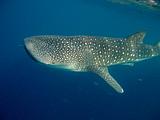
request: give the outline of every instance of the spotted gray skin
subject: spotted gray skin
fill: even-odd
[[[117,81],[110,75],[108,70],[108,66],[119,64],[125,64],[137,62],[143,60],[157,56],[160,54],[160,44],[158,44],[154,46],[143,44],[143,39],[145,35],[144,31],[138,33],[134,34],[126,38],[112,38],[108,37],[86,36],[54,36],[50,35],[44,36],[37,36],[29,37],[25,39],[25,47],[32,57],[33,57],[38,61],[45,64],[53,65],[57,66],[61,66],[61,68],[69,69],[75,71],[90,71],[95,73],[102,77],[108,84],[114,88],[117,92],[122,93],[124,92],[123,88],[119,85]]]
[[[160,0],[105,0],[107,1],[116,3],[125,4],[134,4],[140,6],[142,6],[153,9],[160,9]]]

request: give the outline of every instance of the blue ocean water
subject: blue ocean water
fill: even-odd
[[[1,51],[0,62],[0,120],[118,120],[160,120],[160,58],[158,57],[135,64],[133,67],[120,65],[116,66],[111,66],[109,69],[111,73],[123,87],[126,93],[122,94],[116,93],[112,88],[106,85],[100,77],[92,73],[80,73],[51,68],[33,61],[26,53],[23,46],[24,38],[29,36],[46,34],[67,35],[93,35],[102,36],[125,37],[139,31],[146,31],[147,35],[144,42],[150,44],[156,44],[160,39],[160,11],[138,8],[134,6],[127,6],[109,3],[104,0],[0,0],[0,38],[1,44],[0,51]]]

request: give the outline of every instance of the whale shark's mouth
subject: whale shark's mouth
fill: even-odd
[[[54,64],[52,60],[51,62],[51,56],[50,56],[46,54],[42,54],[38,51],[42,51],[38,49],[40,48],[37,48],[37,46],[35,46],[34,40],[33,42],[31,38],[27,38],[25,39],[24,40],[24,47],[27,53],[34,61],[46,64]]]
[[[25,44],[24,47],[24,48],[26,52],[28,55],[29,56],[30,56],[32,60],[38,62],[38,60],[31,54]]]
[[[32,59],[33,60],[37,62],[39,62],[34,56],[31,52],[33,48],[33,45],[31,43],[29,38],[25,38],[27,39],[24,39],[24,48],[25,50],[29,57],[30,56]]]

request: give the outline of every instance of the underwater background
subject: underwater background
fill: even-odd
[[[133,67],[124,65],[118,65],[109,67],[110,72],[125,90],[125,94],[118,94],[98,76],[92,73],[81,73],[52,68],[34,61],[28,56],[24,49],[24,38],[35,35],[53,34],[54,35],[88,35],[101,36],[122,37],[126,37],[136,32],[143,31],[147,32],[144,42],[150,44],[156,44],[160,39],[160,11],[142,8],[130,5],[129,6],[110,3],[105,0],[0,0],[0,39],[1,45],[0,49],[1,53],[0,58],[0,120],[118,120],[160,120],[160,57],[158,57],[137,63]]]

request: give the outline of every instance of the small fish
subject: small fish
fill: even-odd
[[[107,0],[107,1],[115,3],[126,4],[134,4],[138,6],[142,6],[152,9],[160,9],[160,0]]]
[[[117,92],[122,93],[125,91],[123,89],[119,84],[110,74],[108,70],[108,67],[112,65],[122,64],[123,65],[129,64],[130,65],[136,62],[154,57],[160,55],[160,43],[154,46],[145,44],[144,45],[143,41],[145,34],[144,32],[139,32],[134,34],[133,34],[128,37],[124,38],[119,38],[91,36],[56,36],[52,35],[40,36],[34,36],[26,38],[24,41],[26,51],[35,59],[39,62],[53,66],[59,66],[64,69],[68,69],[81,72],[82,71],[86,71],[84,72],[90,71],[97,74],[102,78],[104,79],[104,81],[114,88]]]

